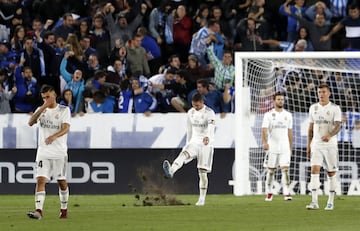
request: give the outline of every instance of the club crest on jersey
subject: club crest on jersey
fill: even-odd
[[[57,113],[55,116],[55,119],[59,119],[59,115]]]
[[[273,120],[275,120],[276,114],[274,113],[272,113]]]
[[[325,114],[330,115],[330,111],[326,111],[328,112]]]

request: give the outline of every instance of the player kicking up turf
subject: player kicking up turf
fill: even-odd
[[[196,158],[199,177],[199,199],[195,205],[198,206],[204,206],[207,192],[208,182],[207,174],[211,172],[214,149],[213,147],[215,131],[215,115],[214,111],[205,105],[203,97],[200,93],[195,93],[192,98],[192,108],[187,113],[188,118],[187,123],[187,137],[185,146],[171,165],[167,159],[163,163],[163,168],[167,178],[173,178],[173,175],[185,164]]]
[[[281,173],[281,179],[284,198],[285,202],[293,200],[289,193],[290,178],[289,174],[289,170],[293,140],[292,129],[293,122],[292,118],[292,114],[284,109],[285,98],[283,93],[278,92],[273,96],[274,104],[274,109],[266,113],[265,113],[262,124],[262,131],[261,136],[264,150],[266,154],[264,160],[264,165],[267,169],[266,182],[266,191],[267,195],[264,201],[272,201],[273,197],[272,189],[275,176],[276,168],[280,165]]]

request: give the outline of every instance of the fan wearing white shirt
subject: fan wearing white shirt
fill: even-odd
[[[203,96],[199,93],[195,93],[192,97],[192,108],[187,113],[188,118],[187,123],[187,134],[186,145],[171,165],[167,159],[163,163],[163,168],[167,177],[172,178],[176,171],[180,169],[184,164],[189,163],[192,159],[197,159],[197,165],[199,177],[199,199],[195,205],[204,207],[208,184],[208,179],[207,174],[211,172],[213,159],[214,147],[215,125],[215,115],[214,111],[205,105]]]
[[[284,109],[285,98],[283,93],[278,92],[273,96],[274,104],[274,109],[265,113],[262,124],[262,131],[261,135],[264,151],[265,149],[266,154],[264,162],[264,167],[267,167],[266,183],[266,191],[267,195],[264,201],[272,201],[273,197],[272,189],[275,178],[275,172],[277,167],[280,166],[282,176],[281,180],[283,191],[284,200],[288,201],[292,199],[289,192],[290,179],[289,172],[293,140],[292,129],[293,123],[292,114]]]
[[[309,126],[308,131],[307,154],[310,158],[311,168],[311,177],[310,184],[312,199],[311,203],[305,207],[308,209],[318,209],[318,189],[320,186],[319,174],[322,166],[327,172],[329,184],[329,196],[325,210],[334,210],[334,200],[336,185],[336,173],[338,170],[338,152],[337,135],[341,128],[342,114],[340,107],[329,100],[330,95],[331,95],[329,86],[322,84],[318,86],[317,94],[318,93],[319,102],[310,106],[309,113]]]

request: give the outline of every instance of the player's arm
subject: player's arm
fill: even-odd
[[[204,138],[203,142],[206,146],[209,143],[213,143],[215,135],[215,113],[213,112],[211,112],[209,117],[208,119],[208,123],[207,136],[205,137]]]
[[[268,150],[269,148],[268,142],[267,139],[267,130],[269,130],[265,127],[263,127],[261,132],[261,136],[263,147],[264,150]]]
[[[64,135],[69,131],[70,125],[71,124],[66,123],[62,123],[61,128],[59,131],[52,135],[47,138],[46,138],[45,142],[46,144],[50,144],[59,137],[60,137]]]
[[[290,148],[290,155],[292,153],[293,141],[293,134],[292,129],[288,129],[288,137]]]
[[[31,126],[37,123],[37,121],[40,116],[45,110],[48,106],[45,102],[43,105],[36,110],[34,114],[32,114],[32,115],[28,122],[28,125]]]
[[[310,122],[309,124],[308,131],[307,149],[307,156],[310,157],[311,151],[311,144],[313,137],[313,131],[314,123]]]
[[[331,138],[332,137],[336,135],[337,135],[337,134],[341,129],[341,121],[335,121],[334,123],[334,127],[328,134],[323,137],[322,138],[323,141],[328,142]]]
[[[192,127],[190,117],[188,113],[187,124],[187,132],[186,143],[187,143],[191,140],[192,134]]]

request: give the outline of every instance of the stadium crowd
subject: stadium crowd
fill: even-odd
[[[233,60],[233,51],[272,51],[276,50],[295,51],[360,50],[360,29],[359,6],[357,1],[343,0],[325,0],[321,1],[307,0],[201,0],[79,0],[75,1],[63,0],[0,0],[0,113],[32,113],[42,102],[38,91],[43,84],[49,84],[55,87],[60,103],[69,106],[73,116],[88,113],[123,113],[186,112],[190,107],[189,99],[196,91],[205,96],[205,103],[217,113],[234,112],[234,85],[235,71]]]

